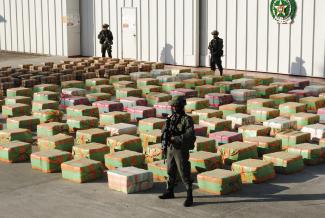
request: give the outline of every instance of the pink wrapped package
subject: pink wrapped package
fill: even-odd
[[[170,94],[173,96],[178,95],[182,95],[186,97],[186,98],[190,98],[197,97],[198,94],[197,91],[190,89],[183,88],[180,88],[170,91]]]
[[[208,128],[206,126],[202,126],[195,124],[194,123],[194,127],[195,135],[198,136],[207,136],[207,132]]]
[[[229,94],[217,93],[210,93],[205,95],[205,98],[209,100],[209,102],[210,106],[215,107],[219,107],[220,105],[231,104],[233,101],[233,96]]]
[[[124,104],[123,105],[124,111],[127,111],[127,107],[128,108],[136,106],[147,106],[147,102],[145,98],[133,97],[125,97],[127,98],[122,98],[120,99],[120,103]]]
[[[238,141],[242,141],[242,135],[241,133],[226,131],[218,131],[220,132],[211,133],[209,134],[209,138],[211,138],[215,140],[217,145],[219,145],[233,142]]]
[[[172,114],[172,110],[170,104],[169,106],[169,102],[160,102],[156,104],[155,103],[154,107],[156,110],[156,116],[161,118],[165,116],[162,115],[166,114],[170,115]]]
[[[99,113],[105,113],[115,111],[123,111],[123,104],[119,102],[117,102],[104,100],[102,101],[97,101],[91,104],[94,106],[98,108],[99,109]]]
[[[292,90],[287,93],[292,94],[293,94],[297,96],[297,100],[298,99],[306,97],[312,96],[312,94],[309,90],[305,90],[295,89],[296,90]]]
[[[317,113],[320,117],[320,123],[321,123],[325,124],[325,108],[319,108],[317,111]]]
[[[154,117],[156,116],[156,112],[155,108],[142,106],[134,106],[136,107],[127,108],[127,112],[131,114],[131,120],[132,122],[136,122],[141,119],[152,117]]]

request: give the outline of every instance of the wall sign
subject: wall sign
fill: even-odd
[[[270,9],[272,17],[279,23],[282,24],[288,24],[292,23],[294,18],[296,14],[296,4],[295,0],[272,0],[270,5]]]

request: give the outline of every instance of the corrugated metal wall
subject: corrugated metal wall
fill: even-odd
[[[138,56],[140,60],[151,61],[159,61],[171,64],[197,66],[199,63],[198,51],[199,47],[198,27],[199,17],[199,0],[81,0],[81,39],[82,43],[81,50],[82,55],[91,56],[101,56],[100,46],[97,37],[103,23],[108,23],[114,36],[113,53],[113,57],[122,57],[121,18],[121,7],[137,7],[137,27],[138,33],[137,37],[138,49]]]
[[[200,59],[201,65],[208,65],[208,53],[207,46],[209,41],[212,37],[210,34],[212,30],[218,29],[220,33],[220,37],[224,39],[225,55],[223,58],[223,62],[226,68],[233,69],[254,71],[277,72],[286,74],[303,75],[319,77],[325,77],[325,1],[323,0],[296,0],[297,4],[297,13],[293,24],[283,24],[279,25],[272,17],[269,12],[269,7],[271,0],[201,0],[200,15],[201,13],[200,25],[201,29],[200,38]]]

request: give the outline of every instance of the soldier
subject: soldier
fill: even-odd
[[[216,69],[216,64],[219,70],[221,77],[223,73],[223,70],[221,58],[223,55],[223,39],[222,39],[218,37],[219,33],[217,30],[216,30],[211,33],[213,35],[213,39],[210,42],[208,48],[210,51],[211,56],[210,59],[210,67],[212,71],[215,71]]]
[[[169,145],[167,149],[167,166],[168,174],[167,189],[163,194],[158,197],[161,199],[170,199],[174,198],[174,187],[176,182],[177,176],[177,170],[186,188],[187,192],[187,197],[184,203],[184,207],[190,207],[193,203],[192,189],[191,166],[189,160],[189,150],[192,150],[196,139],[194,129],[194,124],[192,118],[185,113],[184,108],[186,104],[186,99],[182,96],[176,96],[169,102],[172,107],[172,115],[168,118],[170,118],[170,123],[169,128],[170,134]],[[162,131],[164,132],[167,127],[166,124]]]
[[[101,47],[102,57],[105,57],[106,55],[106,50],[107,52],[109,57],[112,58],[112,51],[113,37],[112,32],[108,29],[109,25],[108,24],[104,24],[102,27],[102,29],[98,36],[98,38],[100,41]]]

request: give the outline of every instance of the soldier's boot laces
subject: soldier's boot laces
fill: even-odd
[[[184,203],[184,207],[189,207],[193,205],[193,199],[192,190],[191,189],[187,191],[187,197]]]
[[[163,194],[158,197],[161,199],[171,199],[175,198],[174,193],[174,191],[172,190],[166,190]]]

